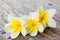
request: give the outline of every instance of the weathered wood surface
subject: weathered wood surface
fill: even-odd
[[[53,18],[55,19],[57,24],[57,28],[53,29],[54,28],[46,28],[44,32],[45,33],[40,34],[42,33],[37,33],[39,34],[35,37],[31,37],[30,35],[25,36],[27,37],[21,37],[23,36],[19,35],[20,36],[13,40],[60,40],[60,0],[0,0],[0,40],[9,40],[7,39],[6,38],[4,34],[2,34],[4,25],[7,23],[7,18],[5,17],[9,14],[15,14],[16,16],[20,16],[20,14],[25,15],[23,14],[28,14],[30,12],[36,11],[38,6],[41,4],[43,4],[43,5],[46,9],[49,8],[53,8],[57,9],[57,13],[55,17]]]

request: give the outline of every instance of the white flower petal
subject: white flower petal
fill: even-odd
[[[38,31],[37,32],[37,27],[36,29],[34,28],[30,33],[31,36],[36,36]],[[35,32],[33,32],[34,29]]]
[[[31,32],[30,35],[32,36],[36,36],[37,35],[37,31],[34,33]]]
[[[8,17],[8,22],[12,22],[13,19],[17,19],[16,18],[14,15],[8,14],[7,19]]]
[[[34,19],[32,18],[38,19],[39,17],[39,16],[38,12],[30,12],[29,14],[30,18],[31,18]]]
[[[24,36],[26,36],[26,31],[25,27],[23,31],[21,31],[21,34]]]
[[[49,27],[56,28],[56,24],[55,19],[54,21],[51,17],[50,22],[48,25]]]
[[[47,26],[43,26],[41,23],[40,25],[39,32],[42,33],[46,27]]]
[[[18,31],[17,33],[11,32],[11,38],[14,39],[17,37],[18,37],[18,36],[20,33],[20,29],[15,30]]]
[[[4,27],[4,31],[8,33],[12,32],[13,31],[9,29],[11,24],[10,22],[8,25],[7,23]]]
[[[13,20],[14,19],[22,21],[23,25],[27,24],[26,23],[23,17],[15,17],[14,15],[10,15],[9,13],[8,17],[8,21],[11,23]]]
[[[56,13],[57,12],[56,9],[47,9],[46,12],[52,15],[50,16],[53,17]]]
[[[22,16],[24,20],[25,18],[25,20],[29,18],[29,15],[23,15],[24,16]]]
[[[22,18],[24,17],[19,17],[21,18],[17,18],[23,23],[24,26],[26,23],[26,21]]]
[[[43,5],[40,5],[37,9],[38,13],[40,11],[38,10],[44,9]]]

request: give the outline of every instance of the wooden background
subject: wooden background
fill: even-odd
[[[0,40],[12,40],[9,38],[7,39],[7,37],[5,33],[4,32],[3,28],[4,26],[7,22],[7,17],[5,17],[9,14],[15,14],[16,16],[20,16],[20,14],[25,15],[23,14],[28,14],[30,12],[36,11],[38,7],[39,7],[42,3],[45,9],[49,8],[53,8],[57,9],[57,13],[55,17],[53,18],[56,20],[57,26],[55,29],[51,28],[46,28],[44,32],[45,33],[40,34],[42,33],[37,33],[39,34],[35,37],[30,37],[32,36],[28,35],[25,37],[24,37],[20,35],[15,39],[13,40],[60,40],[60,0],[0,0]]]

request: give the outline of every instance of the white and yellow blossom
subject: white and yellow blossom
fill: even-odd
[[[24,28],[25,23],[24,19],[22,17],[18,18],[16,17],[12,17],[14,16],[9,14],[7,18],[8,18],[9,23],[5,25],[4,29],[7,33],[11,33],[11,38],[13,39],[17,37],[19,37],[17,36],[21,33],[24,37],[26,35],[26,31],[25,26]]]
[[[39,23],[39,18],[38,20],[39,16],[36,12],[32,12],[30,13],[29,14],[26,19],[26,24],[27,28],[26,26],[27,33],[30,33],[31,36],[36,36],[38,31],[40,32],[44,32],[43,31],[42,27],[43,29],[42,24]]]
[[[7,19],[9,23],[5,25],[4,29],[6,32],[11,34],[11,38],[13,39],[17,37],[18,37],[18,36],[20,33],[24,36],[29,33],[30,33],[31,36],[36,36],[37,35],[37,31],[38,32],[42,33],[46,27],[47,26],[55,28],[56,27],[56,23],[53,18],[53,17],[56,13],[56,10],[54,9],[47,9],[45,12],[45,8],[44,10],[42,6],[41,5],[41,9],[35,12],[30,12],[29,15],[21,15],[20,19],[19,17],[15,17],[15,16],[9,14],[7,17],[9,19]],[[27,32],[26,33],[26,31],[27,31]]]
[[[54,9],[47,9],[45,12],[45,9],[43,9],[42,5],[41,8],[39,11],[40,18],[39,16],[40,23],[41,23],[45,26],[47,26],[55,28],[56,27],[56,23],[54,19],[53,20],[53,16],[56,14],[56,10]]]

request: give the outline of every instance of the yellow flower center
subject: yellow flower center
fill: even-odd
[[[16,33],[23,30],[22,26],[23,28],[23,26],[21,21],[19,20],[13,19],[12,24],[10,26],[10,30],[11,30],[15,31],[13,32]],[[18,29],[19,29],[19,30],[18,31]]]
[[[28,31],[32,32],[30,31],[35,32],[35,30],[40,28],[38,20],[34,19],[32,20],[27,20],[27,31],[30,32]]]
[[[28,26],[34,27],[38,25],[38,21],[36,20],[28,20],[27,23]]]
[[[48,25],[50,23],[49,18],[52,16],[47,12],[44,11],[46,10],[41,9],[39,12],[40,15],[39,20],[42,24],[46,23]]]

